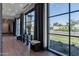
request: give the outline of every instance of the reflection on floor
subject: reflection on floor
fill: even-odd
[[[34,56],[56,56],[56,55],[50,52],[46,51],[42,51],[38,52],[30,51],[31,50],[20,41],[15,39],[17,38],[14,36],[8,36],[4,35],[3,38],[3,56],[31,56],[29,55]]]

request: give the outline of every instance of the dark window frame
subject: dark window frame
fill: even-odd
[[[25,32],[26,32],[26,23],[30,23],[26,21],[27,20],[26,17],[28,14],[31,13],[32,11],[35,11],[35,8],[30,9],[29,11],[26,12],[24,15],[25,15]],[[34,25],[35,25],[35,19],[34,19],[34,21],[31,22],[34,22]],[[35,18],[35,16],[34,17]],[[35,14],[35,13],[34,14]],[[35,27],[35,26],[34,27]],[[35,34],[34,34],[35,35]]]
[[[68,18],[69,24],[69,56],[71,56],[71,36],[70,32],[71,30],[70,25],[71,19],[70,21],[71,17],[71,13],[79,12],[79,10],[77,10],[71,11],[71,4],[69,2],[69,12],[59,14],[51,16],[49,16],[49,4],[47,4],[47,49],[52,52],[56,53],[57,55],[61,55],[55,52],[50,50],[49,47],[49,18],[53,17],[51,18],[55,17],[67,14],[69,15],[69,20]],[[58,35],[60,35],[59,33]],[[72,37],[74,37],[73,35]]]

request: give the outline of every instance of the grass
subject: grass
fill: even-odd
[[[61,42],[65,44],[69,44],[69,37],[67,36],[55,35],[51,35],[50,33],[50,38],[49,36],[50,40],[58,41],[56,42]],[[71,45],[76,45],[74,46],[79,47],[79,38],[77,37],[71,37]]]

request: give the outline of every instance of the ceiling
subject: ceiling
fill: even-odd
[[[14,19],[14,18],[19,16],[25,9],[26,8],[30,5],[27,3],[3,3],[2,8],[2,14],[4,19]]]

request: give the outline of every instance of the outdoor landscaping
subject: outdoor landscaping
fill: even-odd
[[[69,48],[69,37],[67,36],[55,35],[51,35],[51,33],[49,39],[50,37],[50,48],[54,49],[63,53],[67,54],[68,56]],[[72,55],[77,55],[75,54],[79,55],[79,51],[78,53],[79,49],[79,38],[77,37],[71,37],[71,46],[72,50],[71,51]],[[74,51],[75,51],[75,52],[74,53]]]
[[[58,51],[67,55],[69,55],[69,23],[68,23],[65,25],[60,24],[58,23],[54,23],[52,28],[51,26],[50,29],[49,34],[50,44],[50,48]],[[79,49],[79,25],[77,21],[75,21],[71,20],[70,27],[70,42],[71,46],[70,44],[71,51],[71,55],[79,55],[79,51],[78,53]],[[74,53],[74,51],[75,51],[75,52]]]

